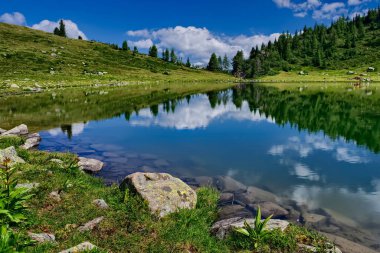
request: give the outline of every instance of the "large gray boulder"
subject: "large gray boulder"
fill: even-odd
[[[271,214],[273,218],[282,218],[288,215],[289,213],[288,211],[279,205],[275,203],[266,201],[268,202],[261,202],[256,204],[252,204],[248,206],[255,210],[258,210],[259,205],[260,206],[261,212],[263,218],[269,217]]]
[[[16,151],[15,147],[12,146],[5,149],[0,150],[0,163],[2,163],[6,158],[10,159],[10,164],[11,166],[18,163],[25,163],[25,161],[17,155],[17,151]]]
[[[197,193],[181,180],[166,173],[145,173],[137,172],[126,177],[121,186],[123,188],[129,187],[141,196],[147,202],[150,209],[153,214],[157,214],[159,217],[163,217],[180,209],[191,209],[195,208],[197,201]]]
[[[104,163],[98,160],[94,159],[87,158],[81,157],[79,157],[79,160],[78,165],[82,170],[90,172],[98,172],[103,168],[104,164]]]
[[[232,218],[223,220],[217,222],[212,226],[211,231],[214,235],[220,239],[225,239],[228,234],[232,231],[238,228],[243,228],[244,226],[244,222],[246,221],[250,226],[254,227],[255,219],[246,219],[239,217],[234,217],[236,218]],[[268,221],[266,228],[268,230],[281,229],[279,230],[283,231],[288,227],[289,223],[288,221],[275,219],[272,219]]]
[[[28,127],[24,124],[22,124],[18,126],[13,128],[12,129],[7,131],[3,133],[2,132],[2,136],[15,135],[24,135],[28,134]]]
[[[255,187],[252,186],[247,188],[247,191],[243,193],[236,196],[236,199],[245,203],[248,204],[256,203],[265,201],[267,202],[271,202],[275,203],[277,202],[279,198],[274,194],[268,191]]]
[[[25,142],[21,147],[22,148],[28,150],[39,145],[40,144],[41,138],[39,134],[37,133],[36,133],[28,136]]]
[[[105,218],[102,216],[97,218],[96,218],[79,227],[78,230],[78,231],[83,233],[84,232],[93,230],[93,229],[99,225],[99,223]]]
[[[43,233],[34,233],[28,232],[29,237],[33,240],[37,241],[38,243],[55,242],[55,236],[53,234]]]
[[[215,180],[215,184],[218,190],[222,191],[223,192],[231,192],[235,193],[238,192],[242,192],[246,191],[247,187],[247,186],[236,180],[231,177],[227,176],[217,176]]]

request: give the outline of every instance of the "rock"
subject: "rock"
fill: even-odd
[[[59,252],[62,253],[74,253],[88,251],[92,250],[97,248],[97,247],[89,242],[84,242],[76,246],[66,250]]]
[[[306,249],[308,253],[309,252],[315,252],[315,253],[319,252],[317,248],[316,247],[303,244],[298,244],[298,247],[302,249]],[[329,249],[326,249],[325,253],[342,253],[342,251],[337,247],[333,245],[328,245],[329,247]]]
[[[375,68],[373,67],[368,67],[367,71],[370,72],[374,72],[375,70]]]
[[[232,193],[239,192],[245,192],[247,188],[248,187],[238,181],[228,176],[217,176],[215,182],[217,189],[223,192],[234,192]]]
[[[196,182],[197,186],[202,187],[208,186],[207,187],[213,186],[214,182],[213,178],[212,177],[204,176],[201,176],[194,178],[195,182]]]
[[[277,202],[278,198],[277,196],[272,193],[261,189],[256,187],[251,187],[253,186],[249,187],[248,187],[247,191],[244,193],[237,195],[236,198],[237,199],[247,204],[250,204],[264,201],[275,202],[273,203]]]
[[[25,142],[21,147],[22,148],[28,150],[39,145],[41,140],[41,138],[39,134],[37,133],[35,134],[29,135]]]
[[[28,134],[28,127],[24,124],[22,124],[18,126],[13,128],[12,129],[7,131],[2,134],[2,136],[13,135],[24,135]]]
[[[220,197],[219,201],[222,202],[230,202],[232,203],[234,199],[234,194],[232,193],[222,193],[220,196]]]
[[[57,202],[60,202],[61,200],[60,193],[59,195],[58,191],[54,191],[49,194],[49,198]]]
[[[13,166],[14,164],[21,163],[25,163],[25,161],[17,155],[17,151],[16,151],[15,147],[12,146],[5,149],[1,150],[0,151],[0,162],[3,162],[5,159],[6,158],[10,159],[10,165]]]
[[[76,224],[66,224],[65,226],[65,230],[72,230],[78,228],[78,225]]]
[[[317,226],[322,224],[326,221],[327,217],[322,215],[311,213],[302,213],[301,216],[301,222],[305,224],[306,225],[315,225]]]
[[[378,252],[374,250],[367,247],[354,242],[348,240],[339,236],[333,235],[328,233],[324,233],[322,232],[321,234],[325,235],[328,239],[338,246],[343,252],[358,253],[375,253]]]
[[[223,206],[220,208],[218,213],[219,219],[229,219],[235,217],[247,218],[251,218],[253,215],[254,214],[243,206],[239,205],[225,205],[227,206]]]
[[[79,159],[78,166],[83,170],[91,172],[97,172],[101,170],[103,168],[104,164],[104,163],[100,161],[95,159],[91,159],[82,157],[79,157]]]
[[[244,227],[244,223],[245,221],[253,227],[254,225],[255,220],[253,219],[244,219],[240,217],[234,217],[234,218],[223,220],[217,222],[212,226],[211,231],[214,235],[220,239],[224,239],[231,231],[237,228],[241,228]],[[271,230],[275,229],[279,229],[283,231],[288,227],[289,223],[289,222],[282,220],[274,219],[270,219],[267,224],[266,229]]]
[[[107,203],[102,199],[97,199],[92,202],[95,206],[96,206],[101,209],[108,209],[109,207]]]
[[[78,226],[78,231],[80,232],[84,232],[92,230],[105,218],[102,216],[97,218],[96,218],[79,227]]]
[[[53,234],[43,233],[39,233],[39,234],[28,232],[28,234],[31,239],[36,241],[40,243],[50,242],[54,242],[55,240],[55,236]]]
[[[6,132],[7,132],[7,130],[0,128],[0,135]]]
[[[261,210],[262,216],[264,218],[271,216],[269,215],[274,215],[271,217],[276,218],[281,218],[286,217],[289,213],[287,210],[275,203],[271,202],[261,202],[257,204],[252,204],[248,206],[252,208],[255,210],[259,209],[258,208],[259,205]]]
[[[179,179],[172,176],[166,173],[145,173],[137,172],[126,177],[121,186],[123,188],[129,187],[138,193],[144,200],[148,202],[148,205],[152,213],[156,214],[160,217],[163,217],[171,213],[178,211],[178,209],[191,209],[195,208],[197,201],[197,196],[194,190],[189,187],[189,186]]]
[[[17,189],[18,188],[25,188],[29,190],[31,190],[35,188],[39,187],[40,184],[38,183],[24,183],[20,184],[17,184],[15,188]]]
[[[10,88],[16,89],[21,88],[16,84],[12,84],[11,83]]]

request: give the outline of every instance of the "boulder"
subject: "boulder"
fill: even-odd
[[[79,227],[78,226],[78,231],[83,233],[84,232],[93,230],[104,218],[103,216],[101,217],[99,217],[94,219]]]
[[[22,148],[28,150],[39,145],[40,144],[41,138],[39,134],[37,133],[36,133],[28,136],[25,142],[21,147]]]
[[[7,132],[7,130],[0,128],[0,135],[6,132]]]
[[[178,211],[178,209],[191,209],[195,208],[197,201],[197,193],[181,180],[166,173],[145,173],[137,172],[126,177],[121,186],[122,189],[128,187],[130,188],[141,196],[147,203],[152,213],[156,214],[160,217],[163,217],[171,213]]]
[[[109,207],[107,203],[106,204],[105,200],[101,199],[95,199],[92,203],[97,207],[101,209],[108,209]]]
[[[73,253],[89,251],[97,248],[97,247],[89,242],[84,242],[76,246],[66,250],[59,252],[62,253]]]
[[[224,239],[229,233],[235,229],[244,227],[244,223],[245,221],[253,227],[254,227],[254,225],[255,219],[246,219],[239,217],[235,217],[230,219],[222,220],[217,222],[212,226],[211,231],[214,235],[220,239]],[[288,227],[289,223],[289,222],[282,220],[274,219],[270,219],[267,224],[266,229],[271,230],[275,229],[279,229],[283,231]]]
[[[13,166],[14,164],[21,163],[25,163],[25,161],[17,155],[17,151],[16,151],[15,147],[12,146],[5,149],[1,150],[0,151],[0,162],[2,163],[6,158],[10,159],[10,165]]]
[[[103,168],[104,164],[104,163],[98,160],[94,159],[87,158],[81,157],[79,157],[79,160],[78,165],[82,170],[92,172],[98,172]]]
[[[323,225],[327,219],[327,217],[322,215],[311,213],[302,213],[301,216],[301,222],[305,224],[306,225],[315,225],[313,226]]]
[[[230,202],[232,203],[234,199],[234,194],[232,193],[222,193],[220,196],[219,201],[223,203],[224,202]]]
[[[375,253],[378,252],[374,250],[365,246],[359,244],[346,239],[339,236],[334,235],[327,233],[320,233],[324,235],[328,238],[328,239],[338,246],[343,252],[358,253]]]
[[[227,176],[217,176],[215,182],[217,189],[223,192],[245,192],[247,188],[247,186],[236,180],[231,177]]]
[[[60,202],[61,201],[61,197],[59,193],[57,192],[59,191],[54,191],[49,194],[49,198],[57,202]]]
[[[3,133],[2,132],[2,136],[13,135],[24,135],[28,134],[28,127],[24,124],[22,124],[18,126],[13,128],[12,129],[7,131]]]
[[[53,234],[43,233],[38,233],[40,234],[28,232],[29,237],[33,240],[37,241],[38,243],[53,242],[55,241],[55,236]]]
[[[263,190],[259,188],[251,186],[252,187],[248,187],[247,191],[243,193],[236,196],[236,200],[237,199],[247,204],[251,204],[259,202],[267,201],[276,203],[278,199],[278,197],[272,193],[268,191]]]
[[[261,202],[257,204],[252,204],[248,206],[252,208],[255,210],[259,209],[258,208],[259,205],[261,210],[262,216],[264,218],[271,216],[269,215],[274,215],[271,217],[276,218],[281,218],[285,217],[289,215],[289,212],[285,209],[279,205],[275,203],[271,202]]]

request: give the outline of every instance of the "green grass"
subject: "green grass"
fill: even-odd
[[[99,84],[108,84],[121,83],[125,84],[147,82],[154,83],[158,82],[205,81],[234,81],[232,77],[225,74],[187,68],[141,54],[134,55],[130,52],[113,49],[108,45],[102,43],[64,38],[40,31],[24,27],[0,23],[0,88],[12,91],[9,87],[14,83],[26,90],[36,85],[53,88],[64,86],[77,86]],[[99,72],[108,72],[99,76]]]
[[[74,246],[85,241],[89,241],[99,247],[95,252],[224,252],[244,252],[252,246],[243,238],[232,235],[227,241],[221,241],[210,234],[210,228],[217,218],[219,193],[215,190],[210,188],[201,188],[197,189],[198,201],[196,208],[192,210],[182,210],[160,219],[150,213],[146,203],[138,196],[130,193],[126,194],[117,185],[105,186],[101,179],[93,177],[80,171],[74,166],[68,166],[76,161],[76,156],[68,153],[50,153],[38,151],[27,151],[18,149],[18,154],[28,163],[18,165],[18,172],[19,183],[30,182],[40,183],[39,187],[32,190],[35,195],[32,199],[28,201],[27,222],[21,225],[13,225],[12,229],[25,236],[27,232],[42,233],[53,233],[56,237],[56,243],[37,244],[29,248],[27,252],[39,253],[44,252],[57,252]],[[297,243],[302,242],[317,246],[325,245],[326,239],[318,234],[296,226],[290,226],[285,233],[278,231],[272,231],[262,248],[271,252],[290,252],[297,247]],[[100,216],[104,216],[104,220],[92,231],[84,233],[77,232],[76,227]],[[0,144],[2,148],[12,145],[16,146],[20,144],[20,138],[10,137],[5,138],[0,137]],[[109,204],[109,209],[98,209],[92,203],[93,199],[103,198]],[[65,189],[61,195],[61,201],[57,202],[49,198],[49,192]],[[59,165],[50,161],[54,158],[63,160],[64,165]]]

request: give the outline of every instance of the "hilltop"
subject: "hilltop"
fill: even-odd
[[[8,89],[12,83],[23,88],[38,85],[59,85],[107,84],[120,82],[173,81],[219,81],[234,80],[230,75],[189,68],[171,63],[142,54],[115,49],[112,45],[98,42],[64,38],[56,35],[24,27],[0,23],[0,87]]]

